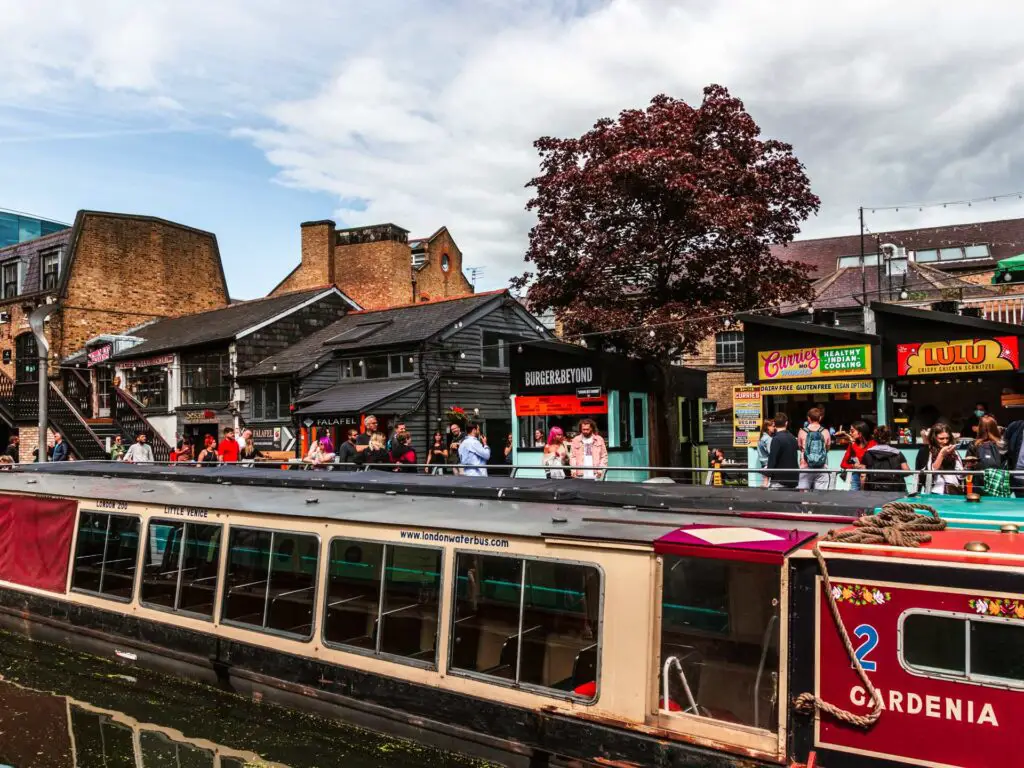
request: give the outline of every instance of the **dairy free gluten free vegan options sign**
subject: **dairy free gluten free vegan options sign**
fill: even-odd
[[[813,347],[784,350],[758,351],[758,376],[760,381],[775,381],[791,378],[817,378],[841,376],[871,375],[871,351],[868,345],[853,345],[855,346]]]

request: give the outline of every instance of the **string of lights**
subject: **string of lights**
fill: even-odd
[[[909,210],[917,208],[920,213],[926,208],[946,208],[953,206],[965,205],[972,208],[975,203],[992,202],[1016,198],[1024,201],[1024,192],[1010,192],[996,195],[986,195],[978,197],[960,200],[952,200],[933,202],[923,202],[881,206],[877,205],[869,206],[863,206],[863,209],[875,213],[879,211],[899,211],[900,209]]]

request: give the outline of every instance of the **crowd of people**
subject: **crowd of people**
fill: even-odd
[[[903,452],[894,443],[893,429],[883,424],[873,427],[864,421],[853,422],[848,429],[835,432],[822,426],[823,411],[815,406],[807,412],[806,421],[794,436],[787,416],[781,412],[765,422],[757,447],[758,461],[763,487],[808,490],[824,490],[834,487],[835,472],[828,470],[828,452],[836,440],[847,446],[840,463],[840,473],[847,481],[851,490],[886,491],[905,491],[907,478],[911,469]],[[931,472],[930,491],[941,494],[963,494],[977,490],[994,495],[1010,495],[1011,487],[1024,489],[1024,483],[1010,476],[1010,471],[1024,471],[1024,421],[1014,421],[1004,429],[979,403],[969,434],[958,440],[949,424],[939,422],[921,430],[922,441],[915,458],[913,472]],[[921,474],[918,486],[923,489],[928,486]],[[976,484],[974,472],[983,472]]]

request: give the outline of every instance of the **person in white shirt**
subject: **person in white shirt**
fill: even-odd
[[[236,440],[239,446],[239,451],[245,448],[247,440],[252,437],[252,431],[249,429],[244,429],[237,435]]]
[[[139,433],[134,444],[129,448],[121,460],[128,463],[152,463],[154,459],[152,447],[147,443],[147,439],[145,433]]]

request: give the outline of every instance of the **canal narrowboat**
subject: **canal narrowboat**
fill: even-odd
[[[828,530],[849,525],[841,493],[751,498],[764,509],[718,509],[713,492],[703,488],[707,512],[686,511],[702,501],[679,488],[579,481],[406,477],[382,473],[319,473],[82,465],[0,473],[0,624],[29,634],[223,683],[299,706],[340,711],[362,723],[454,738],[541,765],[551,755],[606,764],[678,766],[775,765],[813,760],[827,768],[860,765],[990,766],[994,751],[1010,749],[1007,727],[1023,710],[1013,673],[972,660],[969,648],[1011,651],[1002,638],[1024,630],[1024,549],[1007,533],[936,531],[930,544],[914,549],[826,541]],[[886,709],[865,727],[873,700],[852,667],[856,658],[884,693]],[[859,725],[805,708],[813,696],[849,711]],[[975,744],[973,752],[944,745],[954,736]],[[931,615],[958,623],[917,629]],[[882,499],[849,495],[868,511]],[[844,657],[843,630],[852,640],[854,653]],[[818,551],[833,574],[826,587]]]

